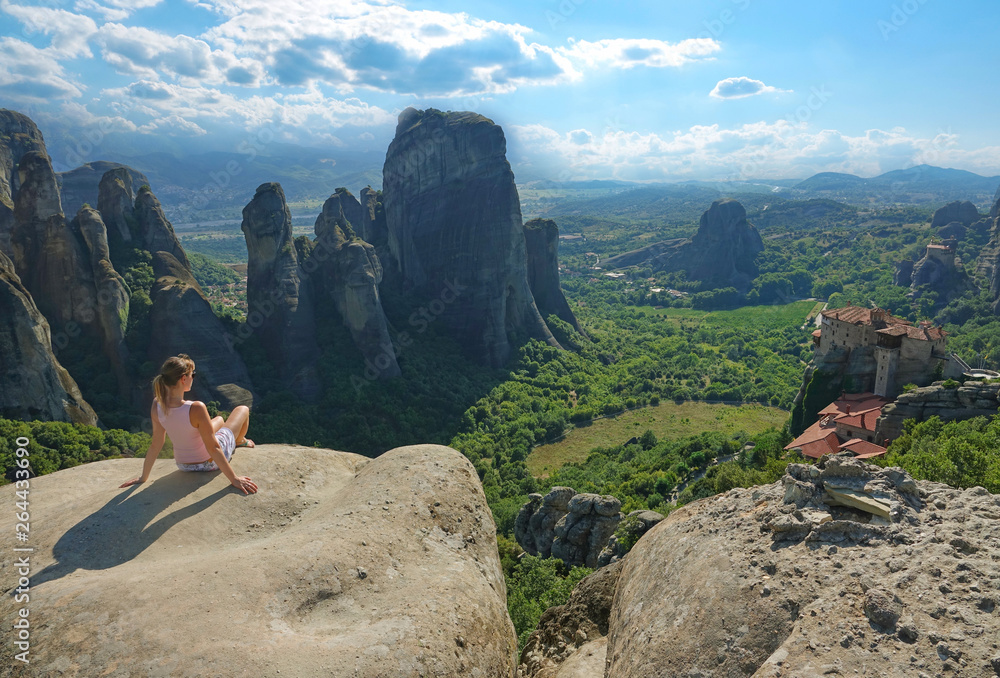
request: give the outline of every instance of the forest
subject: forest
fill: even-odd
[[[712,430],[677,440],[660,440],[649,430],[634,440],[610,440],[592,450],[586,459],[536,477],[525,462],[534,447],[597,418],[671,401],[759,403],[790,411],[812,353],[812,321],[823,305],[874,304],[912,320],[931,320],[949,332],[949,347],[971,364],[996,369],[1000,363],[1000,319],[991,313],[988,293],[970,265],[962,268],[964,282],[944,292],[893,285],[896,262],[918,258],[935,236],[929,225],[930,209],[915,207],[858,208],[829,201],[784,201],[759,193],[744,198],[751,222],[757,219],[766,248],[756,259],[759,273],[749,290],[708,289],[680,274],[663,274],[638,266],[611,280],[595,262],[661,239],[690,236],[705,205],[693,199],[659,201],[643,196],[627,210],[611,209],[608,198],[583,202],[555,218],[562,232],[584,236],[560,243],[563,290],[587,336],[552,315],[546,321],[565,351],[523,337],[509,365],[496,370],[465,359],[459,344],[431,322],[398,357],[403,377],[386,382],[363,379],[363,360],[342,323],[328,316],[318,319],[319,369],[327,390],[316,404],[301,402],[278,383],[260,345],[252,338],[238,346],[261,398],[254,406],[251,435],[259,443],[302,444],[372,455],[412,443],[441,443],[459,449],[476,468],[496,523],[511,613],[523,641],[547,606],[562,603],[585,570],[524,556],[512,538],[514,518],[529,494],[561,485],[620,498],[624,512],[647,508],[665,514],[682,504],[731,489],[776,481],[792,458],[782,451],[791,438],[788,425],[753,435]],[[41,474],[101,459],[143,456],[150,439],[139,418],[124,411],[104,365],[82,343],[60,354],[107,427],[0,420],[0,463],[9,482],[16,465],[13,442],[21,434],[30,438],[34,473]],[[902,466],[918,478],[1000,491],[1000,417],[953,423],[911,422],[880,463]],[[234,286],[241,277],[222,264],[239,260],[238,240],[232,235],[185,237],[195,276],[204,288]],[[142,343],[153,279],[148,253],[134,249],[122,274],[132,291],[129,339]],[[382,301],[389,321],[401,326],[422,300],[387,291]],[[962,262],[972,262],[986,240],[974,233],[958,245]],[[238,306],[215,309],[233,334],[245,320]],[[157,365],[134,365],[137,374],[152,377]]]

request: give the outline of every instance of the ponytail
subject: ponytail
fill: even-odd
[[[193,360],[186,354],[179,354],[178,356],[169,358],[164,362],[159,373],[152,381],[155,398],[165,413],[169,408],[168,401],[169,389],[177,384],[181,377],[194,370],[195,365]]]

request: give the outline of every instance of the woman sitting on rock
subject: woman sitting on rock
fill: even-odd
[[[200,401],[184,400],[183,395],[191,389],[196,366],[189,356],[181,354],[165,361],[153,382],[155,396],[150,413],[153,425],[152,441],[146,454],[141,477],[127,481],[121,487],[146,482],[168,434],[173,444],[175,462],[181,471],[210,471],[221,470],[233,486],[246,493],[255,493],[259,487],[248,477],[237,476],[229,463],[236,447],[254,447],[253,441],[245,437],[249,423],[249,407],[237,406],[226,421],[220,416],[210,418],[206,405]]]

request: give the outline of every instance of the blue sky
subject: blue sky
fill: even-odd
[[[514,167],[525,175],[567,179],[599,178],[650,181],[805,177],[820,171],[845,171],[867,176],[924,163],[1000,175],[1000,148],[995,121],[1000,96],[995,75],[1000,45],[987,37],[1000,16],[996,1],[861,0],[821,3],[784,0],[641,0],[493,0],[471,3],[448,0],[378,0],[318,2],[291,0],[0,0],[0,105],[30,113],[44,127],[71,139],[125,138],[135,148],[234,150],[248,138],[263,138],[339,151],[368,151],[377,165],[393,133],[397,114],[407,106],[480,111],[504,126]]]

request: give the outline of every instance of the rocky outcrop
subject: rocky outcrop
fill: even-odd
[[[356,236],[351,238],[352,230],[344,208],[354,209],[358,202],[346,191],[338,191],[327,200],[315,224],[316,241],[308,263],[315,262],[325,292],[332,298],[345,326],[349,328],[355,345],[365,358],[365,375],[377,379],[395,378],[401,374],[379,295],[378,287],[382,280],[382,267],[373,246]]]
[[[649,510],[637,510],[629,513],[622,522],[613,535],[609,538],[607,546],[602,550],[598,557],[597,566],[602,568],[620,561],[627,553],[630,548],[644,535],[656,525],[664,519],[663,515],[657,512]],[[619,539],[618,533],[622,533],[622,539]]]
[[[599,555],[608,543],[622,517],[620,512],[621,502],[614,497],[583,493],[578,495],[571,487],[554,487],[544,497],[537,493],[529,495],[529,501],[521,508],[515,522],[515,538],[524,550],[531,555],[545,558],[550,557],[561,559],[568,566],[597,567]]]
[[[746,211],[738,201],[727,199],[717,201],[702,215],[697,233],[689,240],[675,240],[660,242],[638,250],[609,258],[603,264],[606,269],[637,265],[649,265],[658,272],[670,272],[685,271],[689,279],[708,282],[717,287],[731,286],[745,292],[757,274],[754,258],[765,248],[758,232],[746,219]]]
[[[166,217],[158,200],[148,186],[142,186],[136,196],[134,214],[136,224],[138,245],[152,253],[163,251],[169,253],[186,269],[190,269],[190,264],[183,249],[175,235],[172,225]]]
[[[152,305],[150,312],[151,339],[146,358],[158,366],[168,357],[183,353],[190,355],[197,365],[197,374],[189,398],[206,402],[218,401],[222,410],[230,410],[239,405],[252,406],[253,394],[250,379],[242,359],[227,339],[223,326],[189,269],[168,252],[158,251],[153,256],[153,267],[156,280],[150,294]]]
[[[85,204],[99,208],[101,192],[101,185],[105,180],[106,175],[110,172],[127,184],[130,192],[150,183],[147,177],[141,172],[120,163],[105,161],[94,161],[80,166],[70,171],[59,173],[58,177],[64,210],[69,214],[74,214]]]
[[[914,264],[911,279],[911,288],[915,291],[919,288],[928,287],[946,295],[952,292],[952,288],[961,284],[961,276],[956,267],[955,258],[955,252],[953,248],[943,249],[943,245],[930,245],[925,250],[923,257]]]
[[[133,188],[132,175],[126,167],[120,167],[109,171],[103,175],[100,181],[98,193],[97,206],[109,231],[109,238],[116,238],[124,244],[132,241],[132,229],[135,222],[135,199]]]
[[[22,284],[15,271],[13,263],[4,253],[0,251],[0,315],[4,320],[0,325],[0,416],[18,419],[33,419],[63,421],[93,425],[97,425],[97,417],[90,405],[84,400],[76,382],[60,364],[53,353],[49,325],[35,305],[30,293]]]
[[[896,263],[893,278],[893,284],[899,286],[908,287],[912,284],[914,265],[914,261],[910,259],[906,259]]]
[[[678,508],[642,539],[624,559],[609,622],[606,675],[624,678],[643,676],[784,676],[872,674],[891,678],[929,675],[993,676],[1000,655],[995,645],[1000,629],[996,592],[1000,565],[993,556],[1000,548],[1000,498],[979,487],[960,491],[937,483],[915,482],[899,469],[883,469],[835,457],[815,467],[791,465],[785,481],[751,489],[737,489]]]
[[[991,416],[996,414],[1000,403],[1000,379],[986,382],[966,381],[958,388],[947,388],[939,382],[901,394],[895,401],[883,407],[876,426],[876,443],[884,445],[902,435],[904,420],[909,419],[924,421],[935,415],[945,421],[967,419],[978,416]]]
[[[418,445],[391,450],[375,459],[323,449],[270,445],[237,452],[233,468],[256,481],[260,492],[248,498],[232,488],[221,474],[178,474],[172,460],[156,461],[149,482],[123,491],[116,486],[139,472],[139,459],[112,460],[79,466],[32,480],[31,665],[27,675],[51,675],[72,670],[82,676],[124,675],[427,676],[472,676],[507,678],[515,674],[517,642],[506,608],[506,592],[495,541],[495,527],[474,468],[459,452],[442,446]],[[20,605],[8,594],[0,604],[6,618],[15,619]],[[17,666],[9,641],[0,651],[5,667]],[[0,496],[13,507],[15,486],[0,487]],[[9,511],[0,524],[13,533],[14,513]]]
[[[0,109],[0,251],[12,256],[10,239],[14,226],[14,198],[21,184],[18,168],[21,158],[29,152],[45,153],[45,147],[42,135],[35,124],[26,116],[11,110]]]
[[[529,285],[537,307],[543,317],[555,315],[572,326],[582,335],[586,336],[577,319],[570,308],[560,287],[558,259],[558,227],[554,221],[547,219],[534,219],[524,224],[524,231],[526,244],[528,277]]]
[[[991,209],[990,214],[990,219],[995,219],[1000,218],[1000,188],[998,188],[997,192],[994,198],[994,203]]]
[[[967,227],[980,219],[979,211],[974,204],[968,201],[954,201],[938,209],[934,214],[931,221],[931,227],[936,229],[943,227],[953,222],[958,222]]]
[[[506,144],[502,129],[484,116],[467,112],[418,111],[410,107],[400,114],[395,136],[388,150],[383,171],[383,199],[392,264],[401,274],[402,284],[427,306],[435,305],[435,322],[445,326],[478,360],[495,367],[506,363],[511,353],[511,340],[526,335],[558,345],[538,311],[527,281],[525,244],[519,201],[512,170],[505,156]]]
[[[967,226],[960,222],[955,221],[948,224],[940,229],[937,234],[939,237],[946,240],[951,239],[958,241],[964,240],[968,234],[970,227]]]
[[[609,567],[603,568],[581,580],[575,588],[566,604],[550,608],[543,613],[537,628],[529,637],[522,652],[517,674],[518,678],[581,678],[604,675],[607,632],[614,594],[621,570],[621,562]]]
[[[97,312],[99,305],[90,254],[81,233],[68,224],[62,211],[58,186],[48,155],[33,150],[22,157],[19,167],[20,186],[15,201],[15,227],[11,239],[12,259],[21,278],[54,331],[72,337],[84,332],[100,336]]]
[[[107,237],[107,230],[99,212],[92,208],[82,207],[73,222],[72,230],[81,234],[90,253],[90,263],[97,296],[97,305],[94,310],[104,353],[109,359],[118,382],[120,395],[126,399],[131,390],[131,380],[127,366],[128,354],[125,338],[128,323],[130,294],[124,280],[115,269],[111,261]]]
[[[248,323],[258,335],[270,361],[276,368],[283,384],[302,399],[313,400],[320,394],[320,385],[315,363],[319,352],[316,342],[312,284],[300,268],[297,253],[292,240],[291,218],[281,186],[276,183],[265,183],[258,187],[254,197],[244,209],[242,227],[248,250],[248,280],[247,285]]]
[[[377,248],[382,248],[388,245],[388,233],[384,215],[380,209],[379,194],[369,186],[360,190],[360,201],[362,206],[365,237],[362,238]]]

